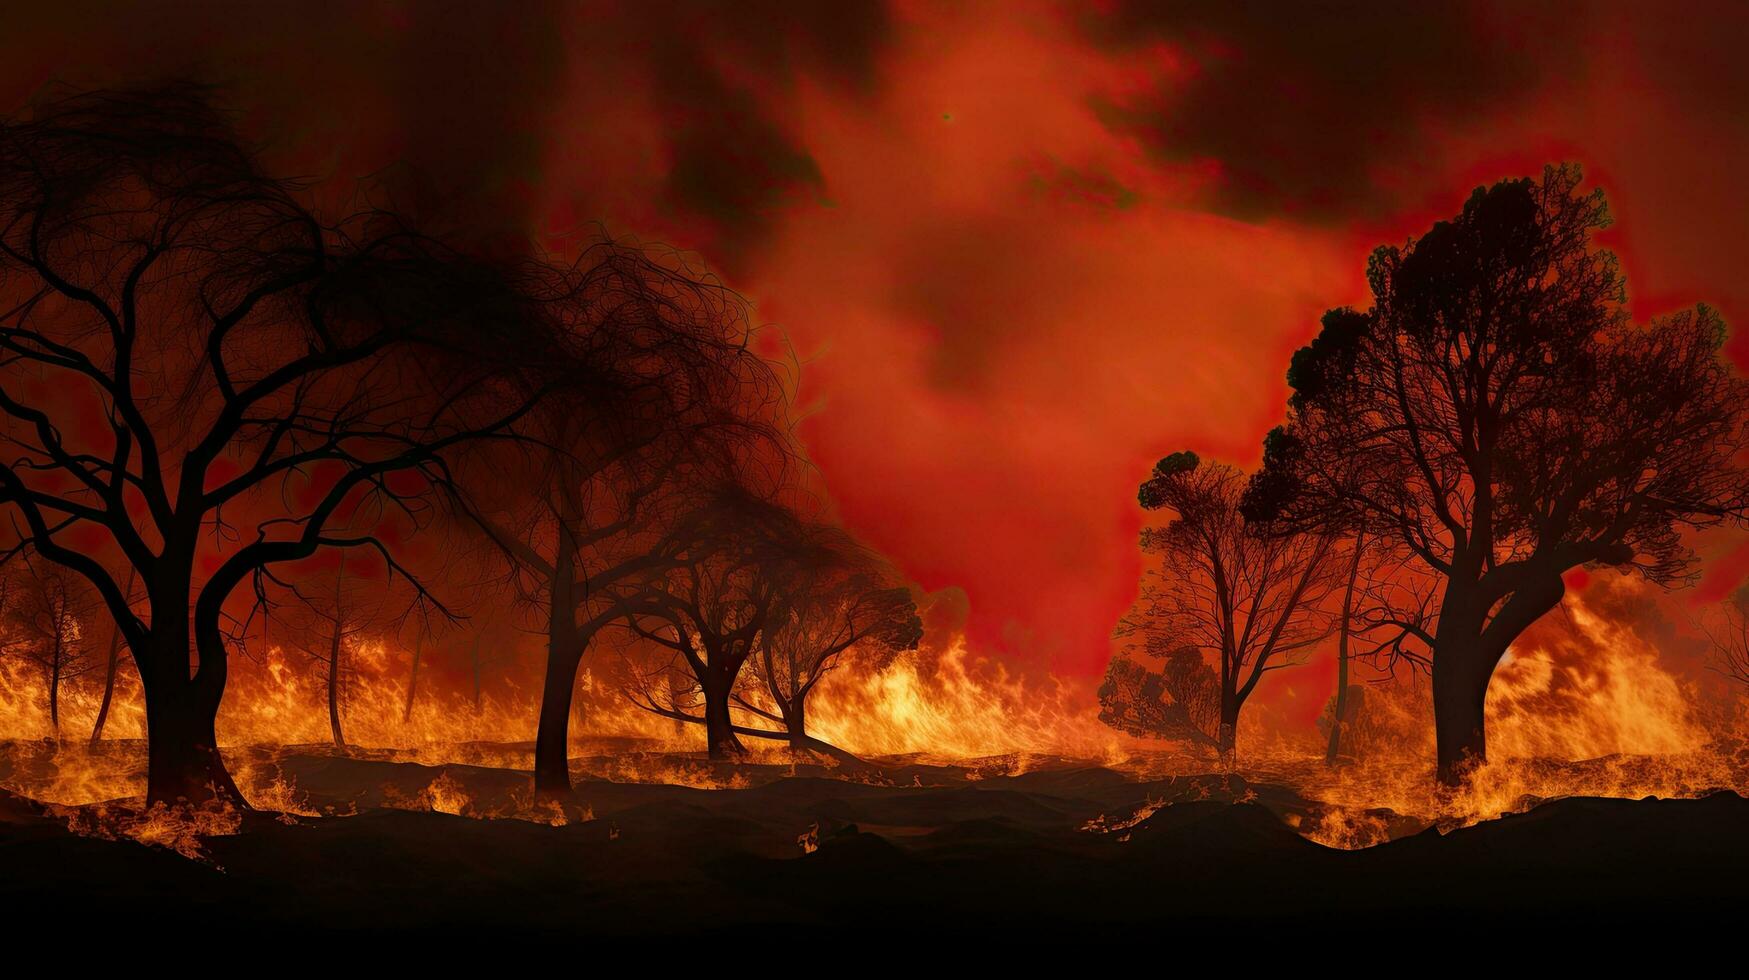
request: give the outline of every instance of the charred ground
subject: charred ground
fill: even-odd
[[[226,946],[268,936],[442,936],[445,950],[513,937],[649,939],[769,935],[793,950],[859,937],[878,943],[1062,941],[1130,935],[1172,944],[1228,935],[1293,936],[1375,929],[1391,943],[1415,939],[1418,923],[1441,922],[1478,930],[1515,923],[1543,930],[1632,926],[1643,940],[1731,924],[1749,863],[1749,801],[1728,790],[1688,800],[1524,799],[1525,812],[1455,829],[1379,810],[1394,840],[1356,851],[1324,848],[1294,830],[1327,809],[1284,785],[1216,774],[1149,779],[1062,759],[1032,759],[1019,775],[979,775],[979,769],[889,758],[851,778],[818,765],[716,766],[689,756],[638,755],[632,745],[602,748],[721,788],[592,779],[585,758],[563,826],[555,813],[482,820],[527,806],[528,774],[492,766],[440,765],[289,750],[254,773],[297,788],[291,799],[307,816],[244,812],[228,833],[202,838],[197,860],[162,847],[92,835],[130,811],[124,803],[75,808],[45,806],[13,794],[0,798],[0,904],[23,935],[68,933],[72,908],[130,909],[112,928],[151,935],[199,921]]]

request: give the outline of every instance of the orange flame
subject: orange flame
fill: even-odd
[[[1362,847],[1423,826],[1462,826],[1561,796],[1696,796],[1721,787],[1749,791],[1749,754],[1740,746],[1749,721],[1742,699],[1724,708],[1670,668],[1671,660],[1629,618],[1605,613],[1583,593],[1567,599],[1564,624],[1535,629],[1510,651],[1493,678],[1487,709],[1491,758],[1462,793],[1442,793],[1433,787],[1431,709],[1424,677],[1366,690],[1366,724],[1349,731],[1359,759],[1331,770],[1313,733],[1269,723],[1267,704],[1243,727],[1239,764],[1249,781],[1291,787],[1306,803],[1286,816],[1304,835],[1333,847]],[[1090,691],[1062,681],[1031,682],[971,653],[961,637],[936,648],[909,652],[877,672],[839,671],[829,676],[809,702],[809,734],[864,758],[956,766],[966,779],[1023,772],[1047,759],[1073,758],[1146,777],[1211,772],[1219,763],[1197,750],[1143,745],[1098,723]],[[342,713],[350,754],[440,767],[427,786],[412,796],[383,793],[391,806],[479,818],[521,819],[557,825],[592,817],[586,809],[566,810],[524,794],[509,801],[476,799],[447,766],[530,769],[538,691],[505,676],[478,699],[433,683],[407,706],[410,653],[375,638],[352,643]],[[84,833],[124,836],[198,855],[198,836],[235,829],[234,815],[140,812],[144,778],[144,705],[131,668],[120,673],[102,743],[86,746],[102,690],[90,674],[64,688],[59,737],[49,722],[41,680],[19,661],[0,660],[0,758],[0,787],[58,805]],[[275,647],[234,669],[217,728],[241,787],[254,806],[294,818],[319,812],[272,762],[286,750],[331,753],[324,678],[309,664]],[[586,778],[735,790],[795,770],[802,758],[777,741],[745,740],[764,770],[704,761],[702,729],[655,716],[601,691],[587,670],[573,732],[574,771]],[[841,779],[880,780],[885,776],[810,757],[806,763]],[[1152,801],[1133,814],[1096,820],[1087,829],[1121,833],[1151,812]],[[740,720],[751,728],[772,727],[750,714]]]

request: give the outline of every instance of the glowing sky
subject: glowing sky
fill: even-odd
[[[1136,587],[1134,487],[1157,457],[1183,447],[1249,466],[1282,407],[1286,360],[1328,306],[1362,301],[1365,253],[1455,210],[1474,184],[1574,159],[1610,194],[1637,315],[1704,299],[1749,323],[1749,193],[1749,71],[1739,54],[1749,23],[1745,5],[1387,3],[1233,4],[807,3],[668,4],[643,1],[623,5],[387,3],[249,8],[233,3],[119,11],[61,4],[10,26],[0,93],[13,106],[52,79],[88,87],[178,73],[217,80],[277,165],[326,179],[327,193],[393,164],[418,171],[421,206],[486,235],[571,236],[606,230],[694,250],[754,302],[758,320],[783,328],[804,365],[802,434],[844,521],[929,589],[963,588],[980,648],[1077,676],[1103,668],[1110,626]],[[1712,590],[1749,570],[1741,550],[1714,563]]]

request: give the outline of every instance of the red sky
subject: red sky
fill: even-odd
[[[1740,57],[1749,8],[1634,4],[1259,4],[1255,14],[1221,3],[1055,5],[1044,3],[471,4],[378,2],[311,10],[304,5],[184,4],[160,10],[58,4],[11,27],[0,92],[11,106],[54,79],[86,87],[186,74],[218,81],[276,164],[316,176],[337,196],[357,177],[403,164],[420,174],[420,205],[487,232],[562,238],[605,230],[693,250],[752,300],[758,321],[782,328],[803,362],[804,437],[844,521],[929,589],[964,588],[978,649],[1073,676],[1102,670],[1110,627],[1136,587],[1134,488],[1156,458],[1182,447],[1249,466],[1283,406],[1285,363],[1326,307],[1362,301],[1365,254],[1456,210],[1473,185],[1574,159],[1610,194],[1637,315],[1705,299],[1749,324],[1749,193],[1749,69]],[[1714,563],[1714,594],[1749,571],[1749,552]]]

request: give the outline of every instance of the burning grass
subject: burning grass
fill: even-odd
[[[525,769],[452,762],[427,765],[437,746],[416,753],[388,750],[337,753],[324,747],[296,746],[251,748],[236,775],[250,804],[283,820],[343,818],[374,809],[413,810],[481,820],[515,820],[557,827],[596,820],[596,804],[641,789],[741,794],[772,788],[791,779],[831,780],[885,790],[944,792],[1011,788],[1035,775],[1054,788],[1077,772],[1090,784],[1103,772],[1095,808],[1077,822],[1085,832],[1123,835],[1164,808],[1187,802],[1259,802],[1308,839],[1341,850],[1367,847],[1432,828],[1447,832],[1566,797],[1699,798],[1723,789],[1749,796],[1749,764],[1719,746],[1680,756],[1615,755],[1581,762],[1505,758],[1482,768],[1464,793],[1439,792],[1432,787],[1431,767],[1373,761],[1330,768],[1314,756],[1255,758],[1235,773],[1210,772],[1210,760],[1174,752],[1137,752],[1114,764],[1050,754],[1013,754],[947,763],[916,755],[872,757],[869,767],[847,772],[834,761],[776,747],[736,763],[713,762],[695,753],[662,751],[646,744],[640,749],[579,756],[572,771],[577,788],[569,801],[536,799]],[[78,833],[109,839],[130,839],[203,860],[201,838],[238,832],[241,823],[235,812],[144,810],[138,791],[143,783],[144,745],[112,743],[88,755],[85,767],[103,766],[104,776],[69,778],[83,747],[44,753],[41,743],[7,743],[0,752],[7,773],[4,788],[46,802]],[[527,760],[529,747],[460,745],[457,757]],[[91,791],[114,794],[96,802],[75,797]]]
[[[1223,772],[1222,762],[1205,750],[1132,740],[1098,723],[1087,692],[1066,684],[1028,682],[975,657],[957,640],[941,649],[907,653],[880,671],[833,673],[810,701],[810,733],[863,759],[864,765],[749,737],[749,756],[733,763],[704,759],[702,729],[639,711],[587,675],[570,746],[577,801],[563,805],[534,799],[526,775],[532,766],[533,692],[506,681],[484,693],[432,690],[409,703],[397,652],[379,642],[360,644],[344,708],[348,746],[332,746],[320,679],[271,653],[238,674],[220,713],[219,732],[231,770],[256,808],[296,818],[341,816],[382,807],[561,826],[593,820],[589,794],[607,784],[745,792],[801,776],[877,787],[962,789],[1075,768],[1110,771],[1131,788],[1113,792],[1118,806],[1087,816],[1088,830],[1122,831],[1183,797],[1161,795],[1160,781]],[[1325,765],[1321,736],[1257,724],[1243,729],[1234,771],[1303,836],[1334,848],[1360,848],[1431,827],[1451,830],[1569,796],[1692,798],[1725,788],[1749,795],[1749,711],[1742,700],[1719,699],[1676,672],[1627,616],[1574,599],[1557,629],[1538,629],[1512,651],[1495,676],[1488,703],[1490,758],[1461,793],[1439,790],[1432,779],[1431,708],[1424,677],[1367,687],[1363,713],[1348,724],[1339,765]],[[139,688],[124,671],[101,742],[85,738],[100,697],[86,684],[63,691],[60,737],[48,722],[32,676],[0,660],[0,752],[0,788],[60,807],[83,832],[136,839],[192,854],[196,836],[229,831],[220,816],[143,813],[145,750]],[[323,798],[308,792],[290,762],[305,767],[362,765],[348,779],[381,772],[382,781]]]

